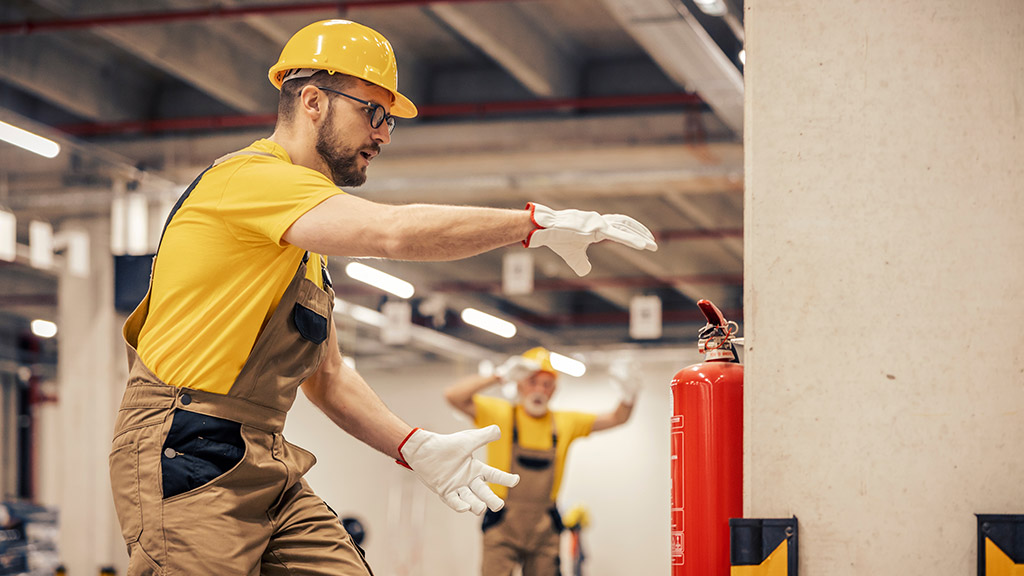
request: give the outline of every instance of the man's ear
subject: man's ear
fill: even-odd
[[[310,85],[306,85],[301,90],[298,97],[299,102],[300,112],[315,122],[321,118],[326,113],[328,104],[326,96],[318,89],[314,86]]]

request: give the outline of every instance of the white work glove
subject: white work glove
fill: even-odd
[[[609,368],[609,372],[612,384],[619,390],[622,402],[627,405],[632,406],[635,402],[641,383],[637,373],[636,367],[631,363],[625,362],[615,362]]]
[[[527,210],[531,211],[533,222],[537,227],[523,243],[528,248],[547,246],[562,258],[579,277],[590,273],[591,265],[587,256],[587,249],[589,245],[606,239],[611,240],[638,250],[658,250],[653,234],[644,225],[632,218],[619,214],[603,215],[595,212],[574,210],[553,210],[545,206],[531,202],[527,204]]]
[[[495,369],[495,375],[499,377],[503,382],[510,383],[517,383],[522,380],[527,378],[542,368],[539,363],[520,356],[512,356],[501,365]]]
[[[422,483],[439,495],[448,506],[459,512],[470,510],[477,515],[481,515],[486,507],[496,512],[504,506],[504,501],[495,495],[487,483],[493,483],[511,487],[519,483],[519,476],[507,473],[487,465],[473,457],[473,452],[488,443],[499,439],[502,433],[496,424],[479,429],[468,430],[446,435],[438,434],[415,428],[399,447],[399,452],[403,460],[397,462],[412,469]]]

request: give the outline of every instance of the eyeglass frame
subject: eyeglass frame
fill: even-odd
[[[393,133],[396,123],[395,117],[386,111],[382,105],[366,100],[361,99],[345,93],[336,90],[321,86],[315,86],[320,90],[340,95],[364,105],[369,108],[369,123],[371,128],[375,130],[380,128],[385,122],[388,126],[389,135]],[[377,115],[378,108],[383,114],[378,122],[374,125],[374,119]]]

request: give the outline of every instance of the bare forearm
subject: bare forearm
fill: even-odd
[[[394,206],[394,222],[392,242],[387,257],[406,260],[455,260],[475,255],[524,240],[535,227],[526,210],[513,210],[473,207],[426,205]]]
[[[461,259],[524,240],[535,227],[528,211],[473,207],[414,204],[395,206],[375,203],[348,195],[340,195],[328,199],[299,218],[282,237],[286,242],[314,252],[336,256],[367,257],[425,261],[443,261]]]
[[[618,426],[627,422],[630,417],[633,410],[633,405],[624,402],[620,402],[616,409],[611,412],[599,415],[596,419],[592,427],[592,431],[599,431]]]
[[[354,437],[379,451],[396,459],[400,458],[397,448],[412,429],[388,408],[356,371],[341,363],[335,371],[323,371],[314,378],[310,378],[303,385],[304,392],[314,404],[341,428]]]

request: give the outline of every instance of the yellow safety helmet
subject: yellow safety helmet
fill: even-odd
[[[551,362],[551,352],[542,347],[536,347],[524,352],[521,356],[524,358],[540,365],[541,367],[539,371],[544,371],[556,376],[558,375],[558,373],[553,366]]]
[[[581,528],[586,528],[590,523],[590,516],[586,507],[581,503],[571,508],[563,517],[563,524],[566,528],[573,529],[578,527]]]
[[[392,47],[385,37],[373,29],[351,21],[336,19],[313,23],[296,32],[285,45],[278,61],[269,71],[270,82],[279,90],[289,71],[300,69],[324,70],[346,74],[368,81],[389,91],[394,99],[390,112],[394,117],[411,118],[417,115],[417,107],[397,90],[398,75],[396,61]]]

